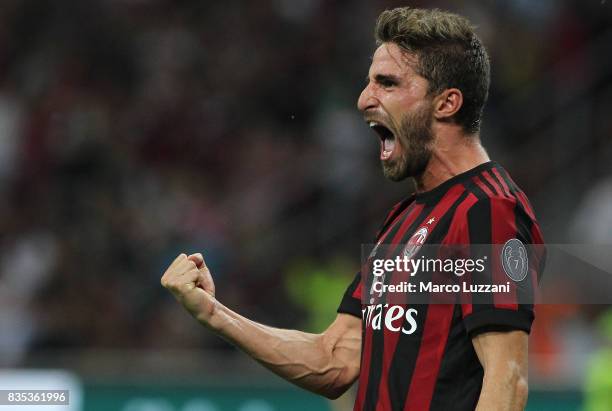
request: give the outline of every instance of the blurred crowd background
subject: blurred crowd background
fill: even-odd
[[[72,358],[77,369],[92,352],[148,352],[158,350],[219,350],[234,356],[233,348],[196,325],[158,284],[162,272],[178,253],[202,251],[216,279],[218,298],[236,311],[268,324],[319,331],[333,318],[340,297],[359,266],[360,244],[370,242],[389,207],[413,191],[410,183],[387,183],[379,170],[377,137],[364,124],[355,106],[374,50],[373,27],[379,11],[405,3],[386,1],[265,0],[212,2],[157,0],[3,0],[0,6],[0,367],[63,366],[57,358]],[[453,1],[410,1],[413,6],[438,7],[464,14],[475,23],[492,59],[492,82],[481,139],[491,156],[502,163],[532,200],[547,240],[552,243],[612,243],[612,5],[604,0],[521,0]],[[603,307],[558,306],[545,308],[532,338],[532,370],[536,385],[583,388],[591,355],[611,341],[599,332]]]

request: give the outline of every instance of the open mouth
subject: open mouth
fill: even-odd
[[[381,148],[380,159],[384,161],[389,159],[392,155],[393,151],[395,147],[395,137],[392,131],[384,125],[375,121],[371,121],[367,124],[378,134],[381,142]]]

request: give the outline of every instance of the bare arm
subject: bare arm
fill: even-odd
[[[217,301],[214,296],[214,283],[201,255],[197,254],[188,257],[181,253],[164,274],[161,282],[198,321],[241,349],[246,353],[275,373],[301,387],[330,398],[337,398],[348,389],[359,375],[361,340],[361,319],[350,315],[340,314],[325,332],[317,334],[274,328],[250,320],[234,312]]]
[[[528,390],[527,376],[528,366],[528,335],[523,331],[511,331],[509,332],[489,332],[478,335],[472,339],[473,344],[478,357],[484,369],[483,385],[476,411],[496,410],[501,411],[515,411],[524,410],[527,402]]]
[[[252,357],[275,373],[301,387],[330,398],[337,398],[349,388],[358,376],[361,344],[361,321],[356,317],[341,313],[323,334],[312,334],[294,330],[279,329],[263,325],[243,317],[220,305],[212,321],[218,334],[243,350]]]

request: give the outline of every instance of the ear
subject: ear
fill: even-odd
[[[463,103],[463,99],[462,92],[456,88],[446,89],[434,98],[434,115],[437,120],[444,120],[450,118],[458,112]]]

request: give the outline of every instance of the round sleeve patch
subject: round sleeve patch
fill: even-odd
[[[512,238],[505,243],[502,249],[501,254],[502,266],[507,276],[514,281],[517,282],[523,281],[526,277],[528,272],[528,257],[526,248],[520,240],[516,238]]]

